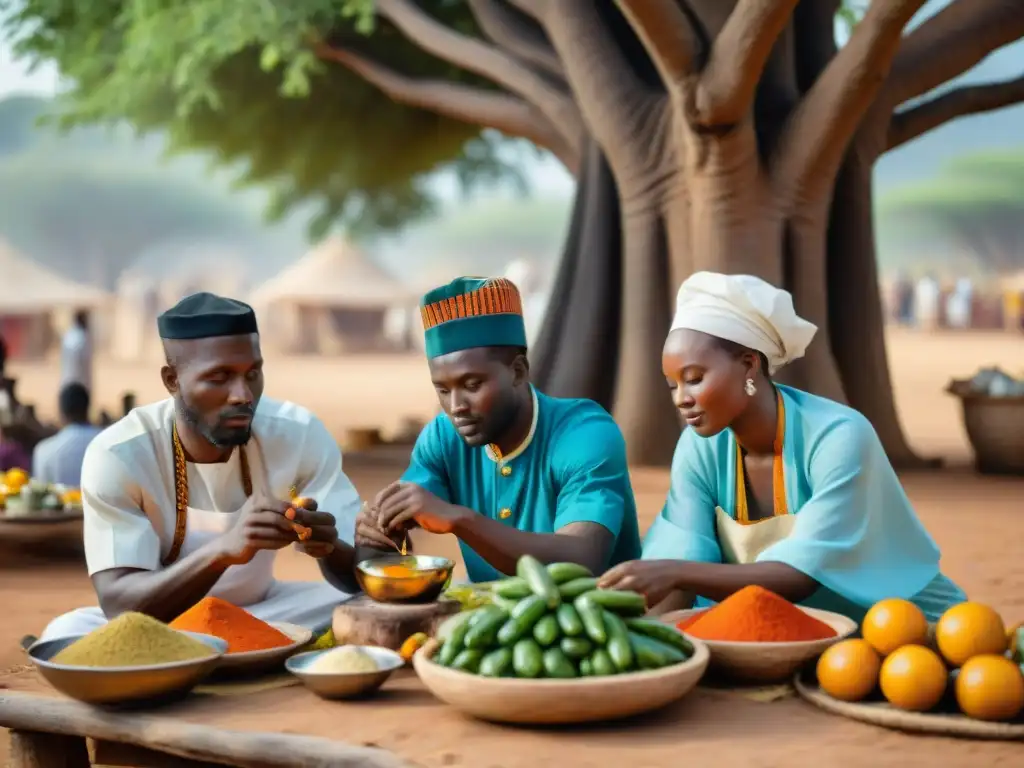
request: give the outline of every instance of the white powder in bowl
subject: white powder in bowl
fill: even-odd
[[[357,646],[342,646],[326,652],[316,659],[309,667],[309,672],[320,674],[350,674],[374,672],[380,670],[374,658]]]

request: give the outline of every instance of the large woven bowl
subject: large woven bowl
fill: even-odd
[[[636,672],[610,676],[564,680],[548,679],[529,680],[506,678],[489,678],[450,669],[437,664],[431,659],[439,647],[437,640],[430,641],[413,656],[414,667],[424,685],[436,697],[466,714],[488,721],[530,725],[550,725],[605,721],[623,718],[657,709],[681,699],[695,687],[705,672],[709,658],[708,650],[701,641],[687,637],[693,647],[693,655],[685,662],[657,670]]]
[[[856,622],[841,614],[798,606],[802,611],[832,627],[836,633],[835,637],[820,640],[796,642],[730,642],[701,639],[710,651],[710,666],[712,670],[738,683],[767,684],[786,682],[790,680],[799,668],[825,651],[830,646],[852,635],[859,628]],[[681,621],[701,611],[701,608],[670,612],[658,618],[665,623],[674,626]]]

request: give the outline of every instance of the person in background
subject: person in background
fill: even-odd
[[[12,469],[22,469],[31,474],[32,466],[31,456],[21,443],[6,436],[2,427],[0,427],[0,472],[5,472]]]
[[[53,484],[60,484],[73,488],[80,488],[82,464],[88,446],[101,429],[89,423],[90,394],[81,383],[74,382],[64,386],[59,393],[59,409],[62,428],[58,433],[39,442],[35,447],[32,460],[33,476],[40,481]]]
[[[71,383],[80,383],[87,391],[92,392],[93,366],[93,349],[88,326],[88,313],[84,311],[77,311],[74,316],[73,323],[64,335],[61,347],[61,378],[60,382],[62,387]]]
[[[660,610],[689,607],[697,596],[704,607],[752,584],[770,590],[792,602],[841,613],[859,622],[872,604],[896,596],[914,602],[933,622],[948,608],[967,598],[940,570],[940,552],[915,513],[872,425],[862,414],[842,404],[773,382],[775,369],[801,357],[818,329],[795,313],[791,295],[753,276],[698,272],[682,284],[677,297],[676,313],[663,350],[663,367],[675,404],[688,422],[674,455],[668,500],[644,540],[643,559],[617,566],[602,577],[600,587],[640,591]]]
[[[940,317],[941,284],[936,276],[929,272],[917,281],[914,291],[914,319],[916,327],[921,330],[934,331],[939,327]]]
[[[519,291],[508,279],[460,278],[427,294],[422,301],[426,353],[432,382],[443,411],[420,432],[406,473],[377,496],[372,508],[359,513],[355,543],[392,552],[411,525],[436,534],[453,533],[459,540],[470,581],[483,583],[515,572],[518,559],[527,553],[546,563],[565,561],[580,563],[598,574],[614,564],[640,556],[640,536],[623,435],[609,413],[591,400],[547,397],[530,384],[526,351],[526,334]]]

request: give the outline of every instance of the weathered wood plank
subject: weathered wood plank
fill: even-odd
[[[57,735],[38,731],[12,730],[10,734],[8,764],[10,768],[90,768],[90,762],[84,738],[71,735]]]
[[[324,738],[271,733],[230,731],[181,721],[173,718],[126,712],[106,712],[72,700],[2,690],[0,694],[0,727],[69,736],[86,737],[143,747],[185,758],[250,768],[402,768],[408,764],[385,750],[354,746]]]

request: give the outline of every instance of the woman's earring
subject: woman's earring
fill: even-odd
[[[757,391],[756,387],[752,378],[748,378],[745,383],[744,389],[746,394],[749,396],[754,396]]]

